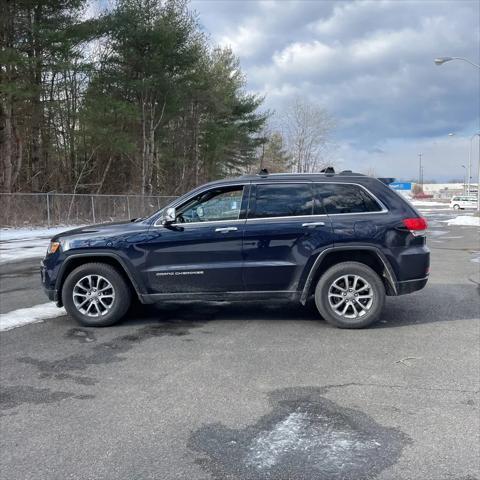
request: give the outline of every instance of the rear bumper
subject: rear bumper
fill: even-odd
[[[414,279],[405,281],[397,282],[397,295],[402,295],[407,294],[423,289],[427,283],[428,279],[428,275],[426,277],[418,279]]]

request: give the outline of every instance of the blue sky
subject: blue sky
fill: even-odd
[[[418,152],[424,153],[425,177],[443,180],[463,176],[462,164],[468,163],[470,135],[479,131],[480,95],[480,70],[460,61],[451,62],[439,67],[432,62],[436,56],[461,56],[480,64],[480,2],[476,0],[462,1],[412,0],[374,1],[192,0],[191,7],[199,14],[199,21],[214,43],[229,46],[239,58],[247,79],[247,89],[266,96],[265,107],[281,113],[291,99],[299,95],[324,107],[336,118],[337,126],[335,141],[337,147],[332,156],[339,167],[362,171],[373,168],[378,176],[416,177],[418,169]],[[478,161],[478,142],[474,142],[474,172]]]

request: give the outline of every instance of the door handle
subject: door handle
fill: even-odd
[[[311,222],[307,223],[303,223],[302,226],[303,227],[310,227],[321,226],[325,226],[325,222]]]
[[[236,227],[222,227],[220,228],[216,228],[214,232],[225,233],[236,231],[239,229]]]

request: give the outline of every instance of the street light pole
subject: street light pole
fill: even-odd
[[[439,57],[434,59],[434,63],[439,66],[447,62],[454,60],[459,60],[464,61],[475,67],[479,68],[480,70],[480,65],[477,64],[465,58],[461,57]]]
[[[479,132],[475,134],[470,138],[470,157],[471,159],[472,147],[472,143],[474,138],[478,136],[479,138],[479,150],[478,161],[478,165],[477,192],[477,215],[479,215],[480,217],[480,132]]]
[[[422,162],[422,158],[423,154],[421,153],[418,154],[419,160],[419,173],[418,182],[423,192],[423,177],[422,170],[423,172]]]
[[[470,194],[471,187],[471,183],[472,175],[471,176],[472,168],[472,148],[473,140],[477,135],[480,136],[480,133],[478,133],[473,135],[470,139],[469,152],[468,174],[468,190],[467,194]],[[477,194],[478,192],[478,185],[477,187]]]
[[[466,195],[466,169],[465,165],[461,165],[461,166],[464,170],[463,179],[463,194]]]
[[[438,66],[442,65],[447,62],[454,60],[460,60],[465,62],[479,69],[480,69],[480,65],[473,62],[465,58],[461,57],[439,57],[434,59],[434,63]],[[477,190],[477,215],[480,216],[480,141],[479,144],[479,150],[478,167]],[[473,135],[470,140],[469,170],[468,176],[469,175],[468,183],[470,186],[471,166],[471,157],[472,143],[474,137],[478,136],[480,140],[480,132]]]

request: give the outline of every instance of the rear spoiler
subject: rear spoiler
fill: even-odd
[[[378,180],[379,180],[386,185],[389,185],[395,181],[395,178],[378,178]]]

